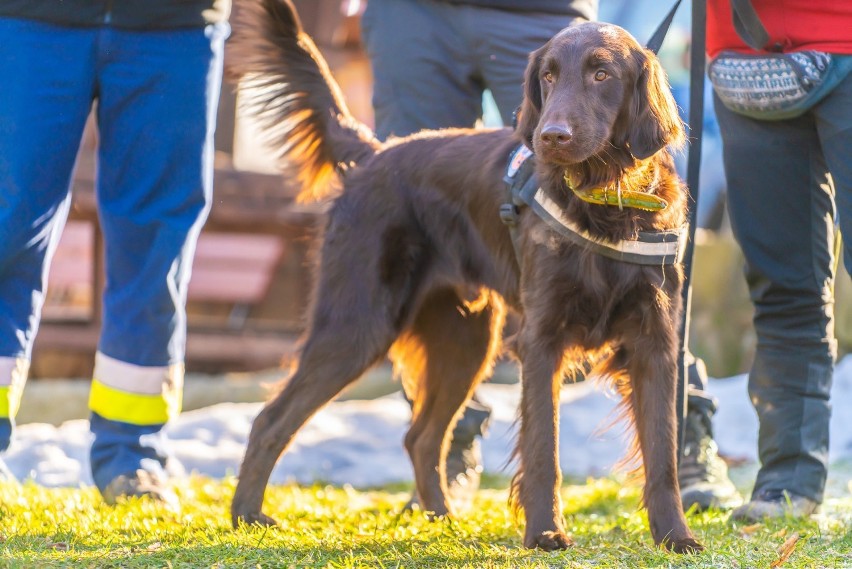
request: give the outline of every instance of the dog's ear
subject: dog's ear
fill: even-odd
[[[627,132],[626,141],[633,156],[638,159],[648,158],[666,146],[681,147],[685,140],[684,127],[681,119],[664,71],[656,57],[644,49],[637,57],[637,62],[641,69],[633,91],[626,126]]]
[[[517,121],[516,132],[529,149],[533,149],[533,136],[539,121],[542,107],[542,94],[539,76],[542,57],[545,49],[544,47],[530,54],[528,63],[525,73],[523,99],[517,115]]]

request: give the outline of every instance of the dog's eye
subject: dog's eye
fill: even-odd
[[[549,71],[547,71],[543,73],[542,78],[545,82],[549,83],[553,83],[554,79],[554,78],[553,74]]]
[[[594,75],[594,79],[597,81],[601,81],[605,80],[608,76],[607,72],[603,70],[598,70]]]

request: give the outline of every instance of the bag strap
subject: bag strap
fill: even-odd
[[[759,51],[765,49],[769,41],[769,34],[759,18],[750,0],[730,0],[732,9],[733,23],[735,29],[738,35],[752,48]]]
[[[660,24],[646,44],[645,47],[657,55],[660,48],[669,29],[681,0],[676,0],[673,6],[662,22]]]

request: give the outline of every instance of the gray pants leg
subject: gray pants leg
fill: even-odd
[[[733,114],[716,99],[716,109],[723,136],[731,222],[746,259],[746,277],[755,309],[754,323],[758,341],[756,356],[749,377],[749,392],[760,420],[759,451],[761,466],[752,497],[760,497],[763,493],[784,490],[822,502],[827,469],[830,408],[829,397],[836,350],[833,289],[834,278],[835,188],[841,228],[852,234],[852,178],[849,153],[852,142],[852,74],[831,95],[804,116],[784,121],[758,121]],[[844,258],[852,262],[848,240]]]
[[[512,114],[521,102],[523,79],[529,53],[539,48],[560,30],[576,20],[567,16],[519,11],[506,11],[432,0],[370,0],[362,19],[362,30],[366,48],[373,67],[374,81],[373,105],[376,113],[376,132],[381,140],[393,135],[404,136],[423,129],[473,126],[482,113],[481,101],[484,89],[491,90],[505,124],[512,124]]]

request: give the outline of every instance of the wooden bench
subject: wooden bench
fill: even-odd
[[[281,176],[234,170],[225,163],[215,168],[214,203],[198,243],[188,295],[187,365],[190,369],[218,371],[226,369],[254,370],[276,366],[290,352],[301,329],[303,312],[308,298],[310,272],[306,268],[311,239],[323,217],[323,206],[295,204],[295,191],[288,188]],[[74,196],[70,217],[51,268],[47,301],[35,348],[34,359],[41,353],[60,350],[74,352],[89,357],[95,353],[100,326],[100,300],[103,292],[102,243],[94,194],[94,153],[83,150],[79,157],[72,191]]]

